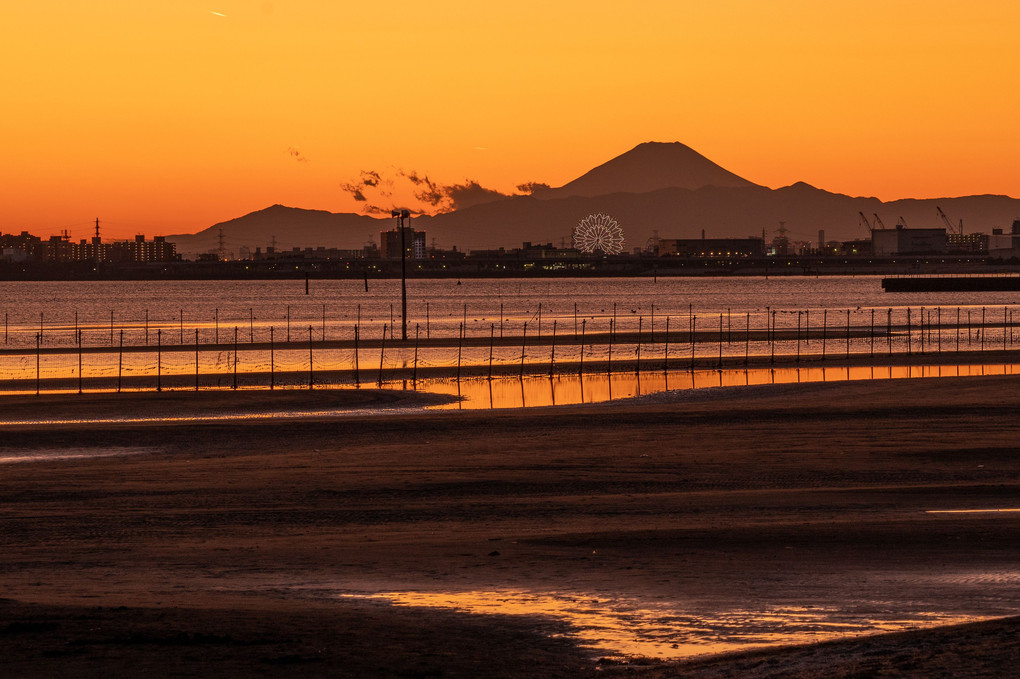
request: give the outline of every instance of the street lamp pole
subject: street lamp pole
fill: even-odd
[[[404,223],[405,218],[410,222],[410,214],[408,210],[403,209],[401,210],[391,210],[391,216],[398,219],[400,235],[401,263],[401,304],[402,340],[407,341],[407,306],[406,283],[406,243]]]

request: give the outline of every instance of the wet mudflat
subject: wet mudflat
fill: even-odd
[[[27,455],[31,450],[135,448],[145,453],[33,461],[3,466],[0,548],[1,662],[13,676],[96,675],[159,657],[178,671],[211,676],[273,675],[285,663],[293,676],[480,676],[581,676],[627,665],[628,671],[679,672],[671,645],[692,644],[691,654],[865,635],[907,626],[1010,615],[1020,600],[1018,512],[956,512],[1020,508],[1020,396],[1014,376],[768,386],[699,391],[624,404],[547,409],[229,422],[24,425],[0,431],[0,456]],[[612,634],[583,634],[577,617],[537,614],[508,601],[497,614],[426,604],[400,606],[372,595],[401,592],[440,597],[481,592],[569,598],[618,613],[658,610],[655,632],[635,627],[634,636],[658,663],[646,664]],[[776,639],[781,611],[797,612],[795,635]],[[893,653],[899,677],[923,666],[920,657]],[[1009,625],[986,633],[1009,635]]]

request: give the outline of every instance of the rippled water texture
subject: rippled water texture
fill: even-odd
[[[583,645],[604,654],[671,659],[735,651],[765,646],[810,643],[854,635],[878,633],[971,621],[975,618],[930,611],[894,612],[895,608],[879,602],[860,602],[852,609],[821,607],[777,607],[758,610],[746,609],[726,609],[710,612],[687,610],[672,604],[653,605],[636,599],[610,598],[573,593],[542,593],[511,589],[495,591],[438,592],[402,591],[341,595],[351,597],[383,600],[397,606],[439,608],[481,614],[542,616],[569,623],[573,637]]]
[[[555,320],[561,332],[571,332],[583,320],[600,327],[615,317],[617,331],[636,329],[639,317],[648,326],[663,328],[665,316],[686,317],[690,312],[701,315],[702,324],[721,313],[752,314],[752,325],[762,325],[766,310],[777,310],[777,327],[796,327],[798,311],[811,311],[811,324],[818,326],[820,310],[850,310],[857,315],[872,310],[892,313],[897,322],[907,307],[954,310],[959,306],[976,321],[982,310],[1001,315],[1002,307],[1020,302],[1018,293],[884,293],[880,277],[811,277],[568,279],[472,279],[412,280],[407,283],[409,333],[418,325],[422,334],[455,335],[463,323],[468,335],[487,335],[492,330],[518,333],[526,320],[531,333],[550,333]],[[382,324],[400,328],[400,284],[398,280],[369,280],[367,293],[361,280],[312,280],[309,295],[304,295],[304,281],[262,281],[0,282],[0,314],[4,314],[6,344],[33,345],[41,328],[44,345],[76,344],[75,328],[83,329],[85,344],[97,344],[124,330],[126,344],[148,343],[155,343],[157,330],[165,333],[165,342],[192,341],[197,327],[203,342],[232,341],[235,326],[241,340],[266,341],[272,326],[278,341],[307,339],[310,327],[315,340],[346,338],[359,321],[366,337],[380,335]]]

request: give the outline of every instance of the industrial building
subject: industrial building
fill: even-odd
[[[385,259],[401,259],[401,231],[402,229],[407,259],[426,260],[426,231],[418,231],[406,226],[380,232],[380,256]]]
[[[898,224],[895,229],[876,229],[872,231],[872,242],[875,256],[888,256],[912,254],[943,254],[948,251],[947,240],[947,231],[943,228],[908,228]]]

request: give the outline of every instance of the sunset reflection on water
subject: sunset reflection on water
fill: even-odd
[[[609,598],[577,593],[545,593],[511,589],[495,591],[439,592],[403,591],[340,595],[349,598],[378,599],[396,606],[446,609],[476,614],[537,616],[567,623],[571,629],[569,635],[600,654],[671,659],[737,651],[776,645],[805,644],[853,635],[870,634],[968,622],[977,618],[926,611],[891,613],[888,606],[875,607],[888,612],[883,616],[850,612],[834,607],[772,607],[760,610],[732,609],[709,612],[690,611],[667,604],[651,604],[630,598]]]
[[[802,383],[896,379],[1020,374],[1020,366],[1013,364],[992,364],[988,365],[855,366],[824,366],[656,372],[542,376],[526,376],[519,378],[444,380],[420,381],[418,390],[461,397],[460,401],[435,407],[431,409],[481,409],[522,408],[595,403],[659,394],[670,391],[687,391],[696,389]],[[404,388],[403,384],[389,383],[384,388]]]

